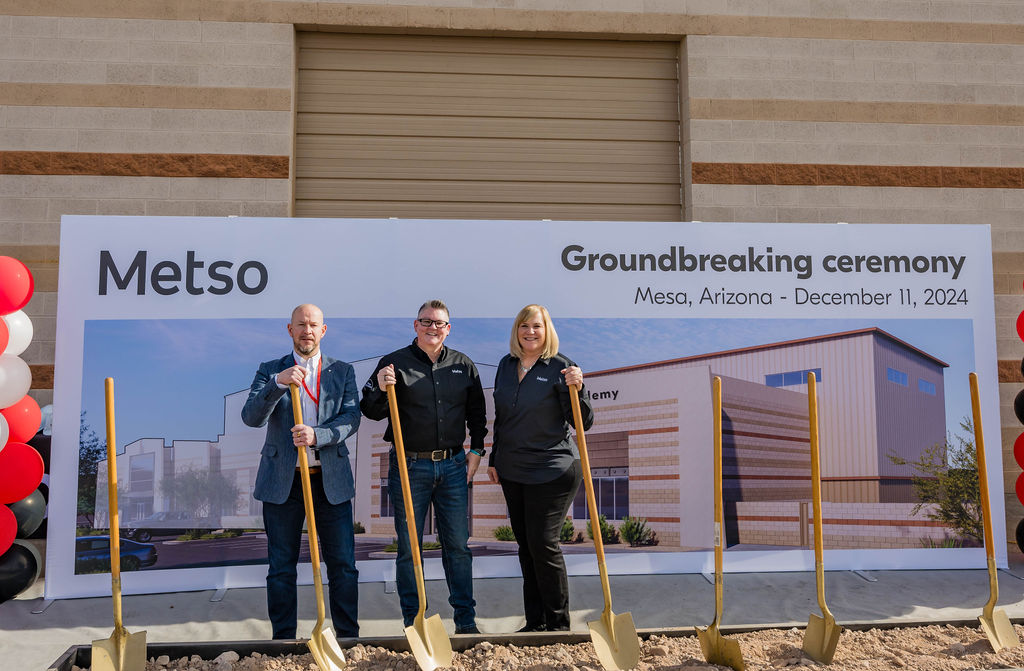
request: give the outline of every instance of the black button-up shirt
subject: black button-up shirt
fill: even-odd
[[[576,364],[560,353],[548,359],[540,359],[519,382],[517,370],[519,359],[507,354],[498,365],[494,386],[495,415],[493,444],[489,464],[497,469],[499,478],[525,484],[538,484],[552,481],[567,470],[579,456],[575,441],[568,435],[573,419],[568,387],[560,371]],[[594,418],[592,406],[581,389],[580,406],[584,429],[590,429]]]
[[[394,364],[396,381],[395,388],[405,450],[409,453],[461,448],[465,440],[467,427],[470,435],[471,447],[483,452],[486,429],[485,400],[478,372],[472,361],[460,352],[444,347],[435,363],[415,342],[381,358],[362,390],[361,411],[368,418],[374,420],[389,419],[383,440],[394,443],[386,394],[378,385],[377,372],[388,365]]]

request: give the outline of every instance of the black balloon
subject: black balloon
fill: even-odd
[[[13,598],[24,591],[34,583],[40,573],[39,556],[25,541],[16,541],[7,552],[0,556],[0,604]]]
[[[44,475],[43,480],[38,489],[42,493],[44,500],[48,502],[48,497],[49,489],[47,483],[49,478],[51,446],[51,436],[43,434],[42,432],[37,432],[37,434],[26,443],[38,450],[44,461]],[[43,521],[34,532],[26,537],[34,539],[45,539],[47,534],[47,519],[44,514]],[[18,538],[22,537],[19,533]]]
[[[1017,395],[1014,400],[1014,411],[1017,418],[1024,425],[1024,388]]]
[[[21,500],[7,505],[14,514],[17,521],[17,538],[27,538],[33,534],[42,522],[46,514],[46,501],[41,491],[37,489],[31,494]]]
[[[43,459],[44,463],[44,472],[49,474],[50,466],[51,440],[51,436],[46,435],[41,432],[37,432],[33,437],[25,442],[38,451]]]

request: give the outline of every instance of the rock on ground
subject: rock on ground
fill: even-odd
[[[842,632],[832,664],[824,667],[802,653],[803,632],[799,630],[765,630],[726,637],[738,641],[748,670],[759,671],[803,667],[815,667],[832,671],[952,671],[1024,667],[1024,646],[994,654],[981,629],[938,624],[923,627]],[[482,642],[473,648],[454,655],[452,668],[461,671],[602,671],[591,644],[557,644],[540,647],[523,647]],[[272,657],[257,653],[240,659],[235,652],[227,652],[212,660],[203,660],[195,655],[174,660],[164,656],[147,661],[146,671],[318,671],[310,654]],[[728,668],[705,663],[696,637],[671,638],[663,636],[654,636],[642,643],[642,655],[637,671],[669,670],[674,671],[717,671]],[[344,651],[349,663],[345,671],[416,671],[418,667],[413,655],[370,646],[358,645]],[[1018,636],[1024,638],[1024,627],[1015,625]]]

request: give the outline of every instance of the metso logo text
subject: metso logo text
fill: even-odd
[[[135,293],[143,296],[146,292],[147,282],[154,292],[161,295],[174,295],[183,288],[190,295],[200,295],[206,293],[221,295],[229,294],[236,286],[242,293],[250,295],[259,294],[267,287],[269,277],[267,267],[259,261],[250,260],[241,263],[233,273],[234,261],[216,260],[208,263],[196,259],[196,252],[191,250],[186,253],[184,268],[174,261],[164,260],[156,262],[147,274],[148,252],[144,250],[138,251],[122,273],[109,250],[101,250],[99,257],[99,274],[98,295],[108,294],[108,280],[112,280],[117,289],[124,292],[135,279]],[[208,280],[203,287],[198,284]],[[205,273],[197,272],[205,268]]]

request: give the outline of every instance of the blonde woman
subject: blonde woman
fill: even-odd
[[[495,417],[493,445],[489,461],[488,474],[492,482],[500,483],[508,508],[511,525],[519,547],[519,558],[524,581],[523,590],[526,624],[520,631],[563,631],[569,629],[568,582],[559,540],[562,523],[579,487],[582,475],[577,448],[569,433],[573,420],[567,385],[583,384],[583,373],[573,361],[558,351],[559,340],[547,309],[534,303],[523,308],[514,320],[510,340],[510,353],[499,362],[494,384]],[[580,394],[584,426],[589,429],[593,422],[593,410],[585,394]]]

